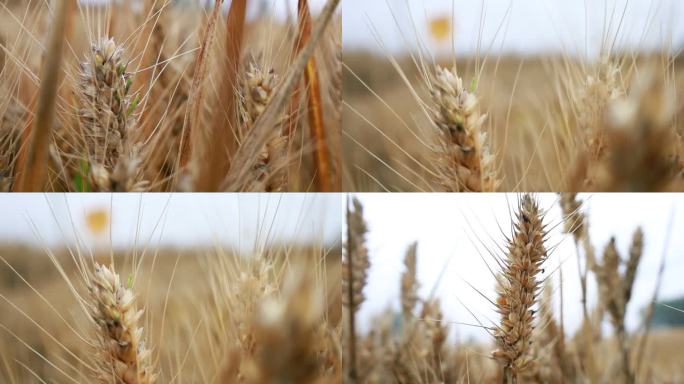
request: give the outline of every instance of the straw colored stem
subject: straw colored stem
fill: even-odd
[[[309,94],[307,100],[309,124],[314,145],[313,153],[319,191],[324,192],[328,192],[332,190],[331,179],[331,169],[323,115],[319,77],[315,58],[312,54],[308,61],[305,72],[305,80],[306,88]],[[299,44],[306,44],[310,38],[312,25],[311,16],[307,0],[299,0],[298,4],[299,22],[299,35],[298,40]]]
[[[33,126],[28,135],[29,139],[26,156],[22,160],[20,167],[22,171],[19,181],[17,191],[30,192],[42,191],[46,181],[49,144],[56,107],[58,86],[60,75],[60,65],[62,61],[64,43],[67,38],[72,12],[70,10],[73,5],[74,0],[62,0],[57,3],[54,19],[51,26],[50,39],[42,69],[41,84]]]
[[[200,170],[201,174],[198,179],[198,189],[204,191],[216,191],[231,165],[231,156],[236,152],[238,145],[238,134],[237,130],[238,124],[235,111],[236,101],[236,93],[243,37],[247,0],[232,0],[227,19],[227,31],[225,47],[224,69],[220,91],[219,103],[218,107],[222,109],[216,116],[212,124],[212,130],[207,143],[207,163],[213,165],[209,167],[204,167]]]
[[[204,91],[203,85],[207,72],[207,57],[213,42],[218,16],[219,18],[222,0],[215,0],[214,8],[206,26],[203,41],[197,56],[196,65],[189,97],[188,104],[191,109],[186,115],[184,121],[180,144],[180,148],[179,163],[180,167],[186,167],[190,161],[191,149],[193,142],[196,142],[195,136],[200,133],[194,131],[199,129],[201,119]]]

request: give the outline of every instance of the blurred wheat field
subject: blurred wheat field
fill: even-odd
[[[286,18],[270,12],[268,6],[255,14],[257,3],[243,0],[212,2],[203,7],[197,2],[179,2],[168,0],[94,3],[68,0],[51,2],[3,2],[0,10],[1,88],[0,162],[2,191],[339,191],[339,173],[341,29],[335,1],[327,2],[321,14],[312,14],[308,1],[301,0]]]
[[[505,46],[508,22],[528,23],[520,14],[488,17],[484,6],[481,20],[470,20],[460,29],[482,29],[485,22],[499,33],[494,35],[465,34],[472,40],[462,44],[476,45],[477,51],[449,53],[452,38],[462,42],[463,35],[449,29],[449,22],[461,13],[473,14],[472,2],[450,5],[426,0],[410,4],[415,13],[409,21],[405,15],[408,4],[388,4],[384,13],[374,10],[373,17],[367,21],[367,44],[345,46],[343,134],[345,191],[682,191],[682,93],[684,78],[681,74],[680,50],[672,40],[674,36],[662,37],[657,47],[626,47],[619,44],[629,36],[646,34],[657,27],[650,14],[637,15],[629,2],[605,1],[600,4],[617,4],[599,25],[592,25],[600,36],[576,34],[571,43],[595,38],[601,42],[600,51],[594,56],[563,48],[567,42],[557,42],[559,51],[526,51],[515,46],[521,52],[498,51],[498,45]],[[626,15],[645,23],[644,31],[619,24]],[[421,13],[436,7],[439,3],[447,14],[432,21]],[[534,27],[528,32],[510,37],[522,45],[526,35],[532,45],[536,41]],[[398,49],[404,39],[408,40],[427,29],[431,39],[420,35],[415,47],[404,41],[405,49]],[[378,31],[396,30],[402,38]],[[583,8],[579,3],[568,3],[567,8]],[[561,7],[554,3],[546,7],[554,10]],[[490,8],[507,8],[500,3]],[[350,35],[358,38],[362,31]]]

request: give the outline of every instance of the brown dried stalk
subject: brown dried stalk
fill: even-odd
[[[530,349],[534,318],[533,306],[537,303],[540,284],[538,277],[543,263],[548,257],[544,242],[546,237],[546,228],[543,222],[543,214],[534,198],[526,193],[519,201],[513,235],[509,241],[507,258],[504,262],[502,275],[498,276],[498,291],[497,308],[501,316],[501,323],[493,333],[499,348],[493,352],[493,357],[504,365],[504,383],[517,383],[518,375],[528,367],[532,361]]]
[[[195,70],[187,104],[189,109],[186,113],[183,124],[183,131],[181,136],[177,169],[179,170],[188,166],[191,158],[191,152],[198,152],[203,142],[198,142],[203,134],[200,129],[203,113],[204,81],[206,77],[208,69],[208,64],[207,60],[215,35],[215,31],[221,8],[222,0],[215,0],[214,8],[209,18],[205,29],[203,35],[202,43],[196,59]],[[218,165],[212,164],[211,168]],[[194,171],[190,169],[191,175]],[[210,191],[207,188],[202,190]]]
[[[308,94],[307,100],[309,123],[313,145],[313,154],[316,173],[316,179],[318,182],[318,190],[321,192],[329,192],[333,190],[331,174],[332,170],[329,156],[324,123],[322,102],[319,79],[315,57],[312,55],[308,60],[305,72],[305,83]],[[310,40],[312,25],[310,10],[307,0],[298,0],[299,29],[299,34],[297,40],[297,54],[305,44]]]
[[[478,105],[477,96],[463,87],[463,81],[454,70],[437,67],[435,75],[431,85],[431,94],[435,109],[432,118],[435,125],[439,129],[438,146],[435,150],[438,182],[446,192],[488,192],[495,191],[499,184],[494,167],[494,157],[490,154],[486,143],[486,134],[483,130],[483,124],[487,115],[480,115],[477,109]]]
[[[231,158],[236,152],[238,147],[239,127],[236,111],[236,91],[238,84],[238,80],[246,11],[246,0],[232,0],[226,23],[227,28],[224,54],[221,65],[223,70],[216,107],[219,112],[215,114],[211,127],[211,131],[205,134],[206,146],[206,153],[202,161],[213,165],[209,167],[201,167],[197,183],[198,190],[205,191],[217,191],[221,183],[231,166]]]
[[[98,348],[95,352],[97,369],[94,379],[104,384],[114,383],[119,384],[151,384],[155,382],[157,377],[156,369],[151,362],[151,351],[146,348],[142,336],[142,329],[138,324],[143,312],[136,309],[134,292],[122,284],[118,274],[109,268],[98,264],[95,268],[95,272],[89,283],[90,298],[89,309],[97,331]]]
[[[49,156],[49,143],[56,109],[58,86],[64,45],[69,33],[73,14],[71,10],[75,5],[75,0],[61,0],[56,3],[54,17],[50,30],[50,39],[41,72],[41,84],[33,127],[28,135],[29,139],[26,156],[20,156],[21,162],[19,169],[16,191],[33,192],[42,191],[45,185],[47,174],[47,167]]]
[[[363,207],[355,197],[352,201],[353,210],[347,206],[347,231],[346,252],[342,262],[342,288],[343,294],[342,301],[348,326],[346,339],[348,355],[345,367],[345,377],[355,383],[358,379],[356,353],[356,342],[355,315],[365,298],[362,290],[366,286],[367,272],[370,265],[367,249],[365,245],[365,237],[367,230],[366,224],[363,218]]]

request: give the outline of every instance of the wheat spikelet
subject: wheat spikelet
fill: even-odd
[[[524,195],[519,202],[514,225],[514,231],[508,245],[508,254],[503,267],[503,273],[498,278],[498,291],[497,308],[501,316],[501,323],[494,333],[499,348],[493,352],[493,356],[504,364],[504,377],[507,383],[517,382],[517,377],[520,372],[526,369],[531,362],[530,351],[530,346],[534,317],[533,307],[537,301],[538,292],[540,283],[538,279],[542,263],[547,259],[547,251],[544,243],[546,234],[546,230],[543,221],[543,214],[532,196]]]
[[[479,113],[477,109],[478,103],[477,96],[464,88],[462,79],[453,70],[437,67],[432,85],[431,94],[435,109],[432,117],[435,125],[439,130],[439,146],[437,150],[437,168],[439,175],[439,182],[446,191],[495,191],[499,184],[494,169],[494,158],[490,153],[485,143],[487,134],[483,130],[483,126],[486,116]]]
[[[89,176],[94,188],[101,191],[143,191],[147,183],[141,179],[141,160],[139,147],[133,143],[131,137],[136,126],[137,119],[134,113],[138,103],[138,96],[129,94],[132,81],[131,74],[126,72],[128,63],[123,59],[123,48],[115,43],[113,39],[104,38],[92,45],[90,53],[80,67],[77,93],[80,107],[78,114],[85,141],[90,170]]]
[[[405,319],[407,320],[411,319],[413,310],[415,307],[418,300],[417,292],[419,285],[416,276],[417,250],[417,243],[413,242],[408,248],[405,255],[404,262],[406,268],[401,277],[401,297],[402,313]]]
[[[120,281],[119,275],[109,268],[98,264],[89,283],[90,299],[89,310],[97,330],[98,348],[96,352],[98,370],[95,374],[95,379],[102,383],[131,384],[150,384],[155,382],[157,375],[151,361],[151,351],[147,349],[142,338],[143,330],[138,324],[143,312],[135,307],[135,296],[132,290],[124,286]]]

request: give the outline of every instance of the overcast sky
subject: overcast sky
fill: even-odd
[[[194,194],[3,194],[0,199],[0,241],[22,241],[37,244],[59,245],[80,238],[89,246],[108,246],[110,237],[108,232],[97,234],[90,231],[85,221],[88,213],[102,210],[114,212],[111,218],[111,243],[116,247],[126,247],[134,245],[174,245],[181,246],[212,245],[215,241],[247,252],[256,244],[263,244],[266,238],[276,241],[293,241],[324,243],[334,245],[339,242],[344,206],[341,194]]]
[[[391,53],[397,53],[416,46],[414,37],[417,31],[420,39],[430,52],[448,53],[452,51],[450,39],[439,42],[428,33],[430,21],[440,17],[452,19],[457,54],[470,54],[476,51],[481,36],[483,51],[534,54],[552,51],[576,54],[583,54],[586,45],[590,55],[597,52],[604,35],[604,28],[610,27],[614,36],[624,12],[624,17],[616,47],[647,48],[659,47],[672,36],[676,47],[684,42],[684,3],[680,0],[501,0],[490,1],[476,0],[367,0],[343,0],[343,44],[346,49],[359,48],[384,52],[383,44]]]
[[[426,298],[434,288],[449,321],[472,324],[478,323],[464,306],[471,310],[484,325],[499,320],[493,308],[474,288],[485,294],[490,299],[495,300],[495,281],[488,269],[485,261],[496,271],[496,264],[488,251],[504,244],[500,226],[506,234],[510,234],[509,205],[515,207],[518,195],[490,194],[358,194],[363,204],[369,231],[367,243],[370,251],[371,267],[365,292],[367,299],[360,310],[361,328],[366,330],[372,317],[389,307],[400,310],[399,287],[405,249],[414,241],[418,240],[418,279],[421,283],[420,296]],[[627,317],[628,328],[633,329],[639,325],[639,311],[651,300],[661,257],[665,251],[667,263],[661,294],[664,299],[684,296],[684,236],[684,195],[662,194],[596,194],[580,196],[587,200],[592,241],[599,256],[611,236],[616,236],[618,251],[626,256],[634,229],[640,224],[645,230],[645,247]],[[545,266],[557,289],[560,275],[557,267],[562,264],[565,323],[568,331],[573,332],[581,322],[580,290],[574,243],[569,236],[561,234],[559,226],[552,230],[548,245],[559,244]],[[556,194],[542,194],[539,199],[543,208],[548,210],[546,222],[553,225],[560,223],[561,215]],[[488,334],[480,328],[456,325],[458,337],[488,340]],[[590,307],[596,303],[596,287],[591,276],[589,296]],[[665,245],[667,233],[672,233],[669,244]],[[672,228],[667,230],[671,216],[674,220]],[[559,305],[558,290],[553,300]]]

